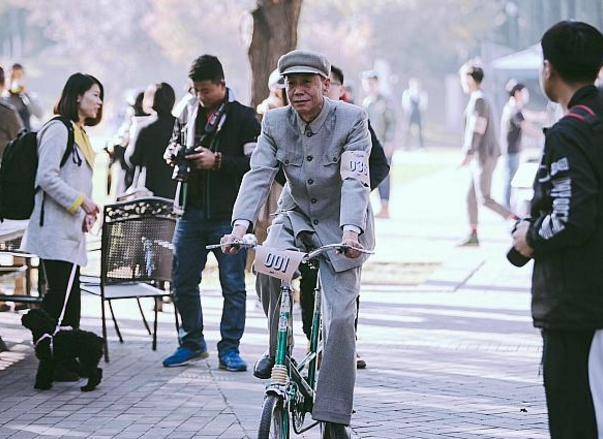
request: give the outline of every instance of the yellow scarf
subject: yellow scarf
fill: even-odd
[[[73,126],[74,130],[74,141],[80,149],[91,168],[94,168],[95,153],[92,147],[88,136],[84,129],[74,122],[72,121]]]

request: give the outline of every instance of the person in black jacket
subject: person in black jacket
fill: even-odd
[[[541,42],[544,60],[541,79],[544,92],[552,101],[560,104],[567,114],[546,132],[545,149],[534,185],[535,194],[532,201],[531,218],[518,224],[513,235],[515,249],[524,256],[534,258],[532,293],[532,314],[535,327],[543,329],[543,370],[551,439],[594,439],[603,436],[603,101],[594,84],[603,60],[603,35],[595,28],[585,23],[565,21],[555,25],[544,34]]]
[[[127,158],[132,167],[139,167],[138,177],[139,181],[133,183],[137,187],[145,187],[158,196],[171,199],[175,198],[176,182],[172,178],[173,169],[163,160],[163,154],[170,141],[173,131],[175,118],[171,112],[175,102],[175,93],[172,87],[166,83],[155,84],[155,89],[152,108],[156,113],[158,119],[141,129],[137,137],[132,155]]]
[[[205,246],[219,243],[221,237],[231,231],[231,220],[233,208],[243,176],[250,168],[250,156],[255,146],[260,127],[253,109],[236,102],[226,85],[222,65],[215,56],[203,55],[194,61],[189,74],[192,84],[190,101],[176,120],[172,139],[164,155],[168,164],[175,165],[177,151],[186,148],[186,159],[177,163],[179,171],[191,168],[190,176],[180,174],[176,200],[182,205],[183,212],[177,223],[174,239],[173,283],[175,302],[182,320],[179,335],[180,347],[162,362],[165,367],[181,366],[209,356],[203,333],[203,322],[199,286],[208,255]],[[218,344],[219,368],[231,371],[245,371],[248,365],[239,355],[239,343],[244,331],[246,297],[244,272],[246,257],[245,250],[229,257],[218,249],[214,254],[218,262],[224,305],[220,326],[221,340]]]
[[[314,292],[317,282],[317,271],[310,269],[307,265],[301,264],[300,269],[302,275],[300,281],[300,300],[303,330],[308,340],[310,340],[314,305]],[[369,166],[370,184],[371,190],[377,188],[384,179],[389,175],[390,167],[383,148],[372,127],[369,120],[369,130],[372,146],[369,158]],[[345,91],[343,87],[344,77],[342,70],[335,66],[331,66],[331,71],[330,75],[331,81],[330,87],[327,95],[330,99],[337,100],[343,99]],[[357,352],[356,357],[357,368],[362,369],[366,367],[366,362]],[[356,331],[357,329],[360,300],[358,295],[357,302],[357,315],[355,323]]]

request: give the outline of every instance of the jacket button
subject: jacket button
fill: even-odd
[[[307,182],[310,186],[311,185],[314,183],[314,180],[312,179],[308,179]]]
[[[311,201],[312,204],[314,204],[318,201],[317,200],[316,198],[312,198]]]
[[[320,224],[319,223],[319,220],[313,220],[313,224],[316,225]]]
[[[307,158],[306,158],[308,162],[311,162],[313,160],[313,156],[312,155],[308,155]]]
[[[334,163],[338,162],[338,158],[336,157],[334,157],[333,160],[333,162],[336,162]]]
[[[287,165],[291,162],[287,159],[284,161],[285,165]]]

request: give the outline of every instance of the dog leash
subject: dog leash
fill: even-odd
[[[70,326],[57,326],[53,334],[48,333],[44,333],[33,345],[37,347],[39,343],[40,343],[45,339],[50,339],[50,346],[52,352],[53,346],[53,341],[54,337],[58,332],[63,331],[69,331],[74,329]]]
[[[54,337],[58,332],[63,331],[73,330],[72,326],[61,326],[66,310],[67,305],[74,281],[77,267],[76,264],[73,264],[70,274],[66,291],[65,298],[61,313],[57,321],[57,325],[53,334],[45,333],[39,338],[35,344],[36,347],[40,343],[45,339],[50,339],[50,346],[51,354],[53,351],[53,341]]]
[[[74,281],[77,267],[75,262],[72,267],[69,279],[65,296],[65,299],[61,313],[57,321],[57,329],[55,330],[55,334],[58,332],[64,317],[66,310],[67,305]]]

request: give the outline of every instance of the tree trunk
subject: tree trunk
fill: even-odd
[[[268,96],[268,79],[270,74],[277,66],[277,62],[280,56],[296,48],[297,42],[297,30],[301,7],[303,0],[258,0],[256,9],[252,12],[253,24],[253,33],[248,52],[252,73],[252,93],[251,104],[254,108]]]

